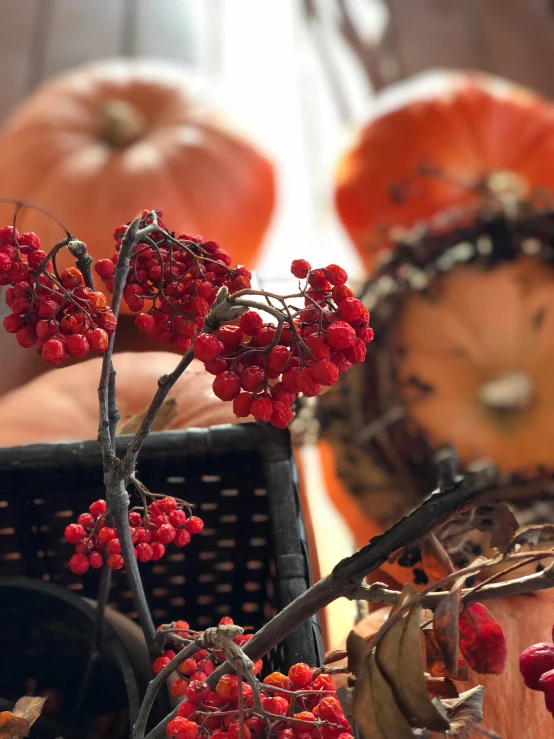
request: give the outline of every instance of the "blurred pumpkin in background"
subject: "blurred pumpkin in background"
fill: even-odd
[[[118,60],[91,64],[43,84],[7,120],[0,135],[0,197],[21,200],[45,209],[80,239],[86,242],[94,259],[110,257],[114,251],[113,230],[147,208],[159,208],[177,233],[199,234],[219,242],[238,264],[254,267],[274,207],[275,186],[273,165],[254,145],[235,130],[207,96],[200,79],[171,64],[152,61]],[[18,229],[36,231],[45,245],[53,244],[65,235],[53,219],[25,207],[18,216]],[[14,206],[2,205],[0,215],[3,223],[12,222]]]
[[[436,72],[423,74],[388,88],[374,99],[376,115],[354,134],[353,141],[339,163],[335,184],[335,197],[338,214],[368,269],[372,268],[379,251],[391,245],[386,233],[393,227],[409,227],[445,209],[478,204],[488,193],[509,190],[517,197],[526,197],[534,188],[554,188],[554,106],[528,90],[501,79],[480,73]]]

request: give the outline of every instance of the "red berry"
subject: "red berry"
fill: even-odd
[[[223,616],[219,621],[218,625],[220,626],[229,625],[233,625],[234,623],[233,619],[231,617],[227,616]]]
[[[118,570],[123,568],[124,564],[124,560],[121,554],[110,554],[108,558],[108,562],[107,563],[109,568],[113,570]]]
[[[287,428],[294,418],[294,414],[289,404],[278,400],[274,400],[272,406],[272,413],[269,421],[275,428]]]
[[[362,340],[366,344],[372,342],[374,338],[374,330],[370,327],[366,327],[357,331],[358,338]]]
[[[105,513],[107,509],[107,505],[105,500],[99,499],[92,503],[89,508],[90,514],[95,518],[97,518]]]
[[[79,515],[77,522],[84,528],[91,528],[94,523],[94,519],[90,513],[84,513]]]
[[[326,339],[331,348],[343,350],[353,345],[356,339],[356,333],[354,328],[344,321],[337,321],[332,324],[329,327],[326,334]]]
[[[100,353],[104,352],[108,348],[109,338],[107,332],[102,328],[97,328],[87,334],[90,345],[92,349]]]
[[[234,720],[234,722],[230,724],[227,730],[228,736],[229,739],[240,739],[240,730],[238,722]],[[243,731],[244,739],[251,739],[251,735],[250,731],[246,725],[243,725]]]
[[[209,373],[213,375],[218,375],[224,372],[228,369],[228,363],[225,359],[221,358],[217,358],[211,361],[204,364],[205,370]]]
[[[156,659],[152,665],[152,669],[155,674],[159,674],[169,663],[171,660],[171,658],[165,654]]]
[[[65,288],[70,289],[77,287],[80,285],[84,284],[82,273],[77,268],[73,267],[68,267],[63,270],[60,276],[62,284]]]
[[[288,677],[296,688],[306,688],[312,683],[313,675],[311,668],[305,663],[298,663],[289,668]]]
[[[170,524],[164,524],[159,527],[156,533],[156,537],[158,541],[165,545],[171,543],[175,538],[176,532],[174,527]]]
[[[229,325],[224,325],[217,330],[215,337],[224,345],[227,354],[236,350],[241,342],[243,337],[243,333],[240,327]]]
[[[226,353],[223,345],[215,336],[207,334],[200,334],[194,341],[194,352],[196,357],[203,362],[211,361],[220,355]]]
[[[155,561],[161,559],[165,553],[165,549],[164,545],[160,542],[151,542],[152,554],[152,560]]]
[[[298,720],[301,720],[307,722],[313,722],[317,721],[315,716],[312,712],[308,711],[303,711],[298,713],[294,714],[294,718]]]
[[[259,392],[263,387],[265,379],[265,373],[260,367],[252,366],[247,368],[242,372],[240,380],[242,388],[243,389],[248,392],[253,393]]]
[[[280,345],[276,345],[271,351],[268,356],[268,367],[276,371],[279,371],[283,370],[289,361],[290,357],[290,351],[287,347]]]
[[[170,686],[169,690],[170,694],[174,697],[181,697],[185,695],[186,689],[188,685],[188,682],[182,679],[176,679]]]
[[[253,398],[252,394],[248,393],[241,393],[235,397],[233,401],[233,411],[235,415],[239,418],[245,418],[249,416]]]
[[[369,313],[361,301],[353,297],[349,297],[342,301],[338,306],[338,314],[340,318],[350,323],[359,322],[367,322],[369,319]]]
[[[194,535],[198,534],[202,531],[204,527],[204,523],[202,519],[196,516],[191,516],[186,523],[186,527],[189,532]]]
[[[339,699],[335,695],[330,695],[322,698],[318,706],[318,716],[323,720],[336,724],[340,722],[344,715]]]
[[[287,391],[281,381],[271,388],[271,391],[273,399],[283,402],[290,406],[296,399],[296,394]]]
[[[176,527],[184,526],[186,522],[187,517],[186,513],[182,510],[175,510],[169,513],[168,520],[169,523]]]
[[[331,286],[328,281],[324,271],[325,270],[319,269],[312,271],[308,279],[308,282],[311,287],[317,290],[328,290]]]
[[[103,567],[103,558],[101,553],[97,551],[93,551],[88,558],[90,566],[96,569]]]
[[[23,322],[23,317],[15,314],[12,314],[5,317],[3,321],[3,326],[5,330],[9,333],[17,333],[22,326]]]
[[[336,687],[335,683],[331,675],[323,673],[315,678],[310,689],[315,690],[330,690],[335,691]]]
[[[245,335],[253,337],[263,325],[263,318],[259,314],[254,311],[249,311],[241,316],[239,322],[240,328]]]
[[[186,675],[190,675],[197,669],[197,665],[196,661],[192,658],[188,658],[180,665],[179,670],[182,674]]]
[[[206,697],[211,693],[210,689],[206,683],[196,680],[191,680],[187,689],[186,694],[187,700],[196,705],[201,704]]]
[[[50,363],[57,365],[67,356],[64,345],[59,339],[49,338],[42,346],[41,351],[41,355],[44,360]]]
[[[141,313],[135,318],[134,323],[137,328],[138,329],[143,332],[148,332],[154,328],[155,321],[152,315],[144,313]]]
[[[264,709],[270,713],[281,715],[286,715],[289,709],[289,702],[284,697],[280,696],[275,696],[273,697],[262,697],[261,702]]]
[[[177,500],[172,496],[168,496],[157,500],[156,504],[159,510],[163,513],[170,513],[176,509],[178,505]]]
[[[75,544],[81,539],[85,536],[85,531],[82,525],[78,524],[69,524],[65,529],[64,534],[67,541],[72,544]]]
[[[89,568],[89,562],[88,558],[84,554],[76,553],[71,558],[69,561],[69,567],[72,572],[76,574],[84,574]]]
[[[257,331],[255,336],[256,344],[260,347],[264,347],[269,345],[273,340],[275,336],[276,331],[274,326],[268,326],[263,326]]]
[[[263,397],[258,397],[252,402],[251,409],[251,413],[258,422],[267,422],[270,420],[273,410],[273,403],[269,398]]]
[[[302,259],[297,259],[292,262],[290,270],[293,275],[299,279],[304,279],[308,274],[311,269],[311,265],[306,260]]]
[[[366,356],[366,345],[360,338],[356,338],[355,343],[350,347],[344,350],[344,357],[349,361],[354,364],[363,362]]]
[[[106,546],[106,549],[109,554],[121,554],[121,546],[118,538],[109,540]]]
[[[186,319],[181,316],[176,316],[173,320],[173,328],[177,335],[183,338],[189,339],[193,339],[198,332],[197,326],[191,321]]]
[[[314,334],[306,338],[306,343],[315,359],[320,360],[330,359],[331,352],[329,347],[322,336]]]
[[[44,319],[52,317],[59,309],[59,305],[53,300],[48,300],[40,303],[38,310],[38,314],[40,318]]]
[[[352,290],[345,285],[336,285],[332,291],[332,297],[336,305],[337,305],[347,298],[354,296]]]
[[[16,338],[20,346],[24,348],[29,348],[33,347],[37,340],[37,336],[34,327],[29,325],[30,326],[24,326],[18,330],[16,334]]]
[[[331,354],[331,361],[338,367],[340,375],[351,369],[351,362],[346,359],[344,352],[340,351],[336,351]]]
[[[115,266],[113,262],[109,259],[100,259],[95,264],[95,270],[102,280],[105,281],[111,277],[113,277],[115,273]]]
[[[180,716],[178,716],[171,720],[167,725],[167,732],[169,737],[175,737],[175,739],[196,739],[199,729],[198,725],[194,722],[186,719]]]
[[[7,272],[11,269],[12,265],[12,261],[8,255],[4,253],[0,253],[0,272]]]
[[[236,675],[227,674],[222,676],[216,686],[215,690],[218,695],[227,702],[236,701],[238,696],[238,680]]]
[[[135,547],[135,551],[137,558],[140,562],[149,562],[152,558],[152,547],[147,543],[140,543]]]
[[[227,401],[233,400],[240,393],[241,381],[238,375],[234,372],[226,371],[215,377],[212,386],[213,391],[216,396],[222,400]]]
[[[177,715],[184,718],[188,718],[194,714],[198,707],[192,704],[187,701],[183,701],[179,706],[177,710]]]
[[[142,517],[140,513],[136,511],[131,511],[133,512],[129,512],[128,517],[129,523],[132,527],[137,528],[135,527],[141,526],[140,525],[142,521]]]
[[[313,376],[317,382],[324,386],[331,386],[335,385],[339,377],[339,369],[335,364],[328,360],[323,360],[323,361],[315,363],[310,367]]]
[[[540,690],[539,681],[542,674],[554,669],[554,643],[541,642],[533,645],[524,650],[519,657],[519,667],[526,686],[533,690]]]
[[[315,378],[312,372],[311,368],[305,368],[298,373],[298,385],[299,391],[303,393],[307,397],[316,397],[321,391],[321,385]]]
[[[68,354],[73,357],[83,357],[88,353],[90,346],[86,336],[79,334],[73,334],[67,337],[65,346]]]
[[[332,285],[336,286],[345,284],[348,278],[346,271],[339,266],[333,264],[327,266],[324,270],[325,275],[327,279]]]
[[[289,678],[285,675],[279,672],[274,672],[264,678],[263,683],[269,685],[289,690],[293,689],[292,688],[292,684]]]
[[[186,546],[190,541],[191,536],[189,531],[185,527],[177,530],[174,542],[175,542],[176,546],[181,547]]]

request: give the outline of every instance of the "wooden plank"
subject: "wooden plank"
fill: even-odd
[[[449,68],[466,68],[475,66],[476,59],[463,8],[465,0],[405,0],[387,0],[404,78],[425,70],[438,67]]]
[[[94,60],[118,56],[123,52],[124,25],[126,18],[126,0],[52,0],[52,11],[49,26],[44,61],[42,67],[42,77],[47,78],[72,67],[81,65]]]
[[[34,46],[36,21],[39,15],[39,0],[0,0],[0,16],[3,30],[0,48],[0,119],[4,117],[13,106],[25,94],[32,66],[32,59],[35,52]]]
[[[135,0],[135,9],[133,55],[141,57],[148,57],[152,56],[177,62],[191,64],[196,62],[199,54],[197,38],[195,32],[195,20],[198,12],[198,4],[187,0]]]
[[[474,20],[473,27],[478,45],[483,51],[483,66],[486,70],[501,76],[531,87],[548,96],[554,97],[554,78],[551,67],[554,56],[554,10],[552,4],[546,0],[471,0],[467,7],[467,12],[473,9]]]

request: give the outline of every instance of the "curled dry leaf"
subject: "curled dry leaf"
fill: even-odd
[[[537,545],[541,539],[550,538],[550,539],[554,538],[554,524],[542,524],[538,525],[532,525],[525,528],[518,532],[511,540],[508,546],[508,551],[513,550],[516,545],[526,544]]]
[[[472,669],[481,674],[500,674],[504,669],[506,661],[507,651],[505,638],[501,626],[484,605],[480,603],[472,603],[461,611],[459,617],[459,628],[460,648],[463,655]]]
[[[492,526],[490,536],[490,545],[498,549],[502,552],[506,552],[509,548],[514,535],[519,528],[519,524],[513,513],[507,504],[501,503],[495,507],[492,519]]]
[[[469,690],[460,694],[458,698],[442,700],[441,702],[445,709],[450,723],[450,730],[447,736],[453,739],[468,739],[475,728],[483,719],[482,707],[484,694],[484,690],[483,686],[477,686]]]
[[[399,707],[392,689],[378,667],[374,654],[370,653],[365,663],[363,671],[357,679],[354,691],[354,720],[364,739],[413,739],[413,733],[409,723]]]
[[[456,686],[450,679],[442,677],[433,677],[426,674],[425,678],[427,682],[427,686],[428,692],[431,698],[437,697],[444,698],[457,698],[459,694]]]
[[[421,547],[421,553],[423,569],[430,581],[437,581],[454,572],[455,569],[450,557],[436,536],[431,532],[423,541]]]
[[[453,674],[449,674],[446,668],[441,650],[439,646],[433,628],[424,628],[423,632],[425,639],[427,672],[432,676],[450,678],[462,681],[466,681],[470,678],[468,665],[459,653],[458,658],[457,669]]]
[[[433,626],[435,637],[443,657],[447,676],[458,677],[459,659],[459,634],[458,625],[461,597],[461,590],[466,578],[459,578],[445,597],[440,600],[435,610],[433,618]]]
[[[360,675],[362,671],[369,652],[369,647],[365,639],[352,630],[347,637],[346,647],[348,672],[356,676]]]
[[[46,698],[38,697],[23,697],[17,701],[12,711],[8,711],[0,712],[0,739],[21,739],[27,736],[33,723],[39,718]]]
[[[392,689],[400,710],[413,726],[444,731],[448,729],[448,723],[429,696],[424,673],[421,649],[421,605],[416,602],[403,617],[397,620],[383,635],[378,641],[375,653],[376,664]],[[416,593],[412,586],[406,585],[398,601],[404,601]]]

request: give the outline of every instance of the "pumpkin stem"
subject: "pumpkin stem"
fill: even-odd
[[[99,110],[100,126],[100,138],[114,148],[126,148],[142,138],[147,129],[147,121],[141,112],[133,105],[125,101],[114,99],[105,102]]]
[[[510,371],[482,385],[478,392],[479,399],[488,409],[504,412],[522,411],[529,407],[533,399],[533,384],[527,375],[520,371]]]

